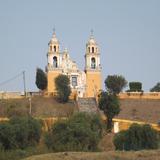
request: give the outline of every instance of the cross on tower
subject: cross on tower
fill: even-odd
[[[91,34],[93,37],[93,29],[91,29]]]
[[[55,26],[53,29],[53,33],[55,33],[56,29],[55,31]]]

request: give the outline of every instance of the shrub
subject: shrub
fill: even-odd
[[[7,150],[8,149],[13,149],[17,147],[16,141],[15,138],[15,132],[14,127],[7,122],[8,123],[4,122],[6,123],[1,123],[0,126],[0,137],[1,149]]]
[[[84,113],[81,113],[77,114],[67,120],[59,121],[54,124],[50,132],[46,134],[45,138],[45,142],[48,147],[55,151],[93,151],[97,150],[97,146],[100,139],[102,135],[103,128],[103,124],[99,117],[96,115],[89,115]]]
[[[150,89],[150,92],[160,92],[160,82],[158,82],[154,87]]]
[[[71,92],[70,84],[70,80],[69,80],[68,76],[64,75],[60,75],[56,77],[55,82],[56,89],[58,98],[60,102],[67,102],[69,98],[69,96]]]
[[[12,118],[9,122],[1,123],[0,126],[0,142],[2,146],[5,150],[10,149],[22,148],[21,149],[28,147],[28,146],[32,146],[38,143],[40,139],[41,131],[41,126],[39,122],[31,117],[26,117],[28,118]]]
[[[98,106],[102,111],[103,109],[103,111],[107,118],[107,130],[110,131],[111,131],[112,127],[112,120],[115,116],[119,114],[120,110],[120,105],[119,100],[117,96],[118,95],[108,93],[108,92],[103,91],[99,94],[98,101]]]
[[[140,82],[130,82],[129,85],[129,91],[132,92],[137,92],[135,91],[139,92],[142,92],[142,83]]]
[[[124,131],[122,131],[118,133],[114,136],[113,142],[115,146],[116,150],[134,150],[151,149],[157,149],[158,147],[158,140],[159,142],[158,134],[150,125],[146,124],[144,125],[132,124],[128,130]]]
[[[124,146],[126,138],[126,131],[120,131],[120,132],[115,135],[117,136],[114,136],[114,140],[113,140],[115,147],[116,150],[124,150]]]
[[[47,79],[46,73],[42,70],[43,69],[37,68],[36,73],[36,82],[35,82],[37,86],[37,88],[39,88],[41,90],[45,90],[47,87],[47,82],[48,84]]]
[[[126,87],[127,83],[127,82],[123,76],[119,75],[109,75],[105,80],[105,84],[106,90],[113,94],[119,94],[123,89],[124,88]]]

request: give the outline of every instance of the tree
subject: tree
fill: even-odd
[[[112,125],[112,121],[113,117],[114,117],[119,114],[120,110],[120,106],[118,97],[114,94],[111,94],[107,92],[103,91],[99,94],[98,101],[99,103],[98,104],[99,108],[104,111],[105,116],[106,114],[107,120],[107,127],[108,131],[111,131]]]
[[[142,92],[142,83],[140,82],[129,82],[129,91],[132,92]]]
[[[31,117],[16,117],[12,118],[7,122],[0,123],[0,142],[2,149],[6,150],[11,149],[15,149],[19,148],[23,149],[29,146],[33,146],[39,142],[41,134],[41,125],[39,121]]]
[[[61,75],[57,76],[55,80],[55,84],[57,92],[57,95],[60,102],[67,102],[69,98],[69,96],[71,92],[70,84],[70,80],[69,80],[68,76],[64,75]]]
[[[41,90],[45,90],[47,87],[47,77],[45,73],[42,69],[38,68],[37,67],[36,74],[36,82],[35,82],[37,86],[37,88],[39,88]]]
[[[115,146],[116,150],[134,150],[151,149],[157,149],[159,141],[158,132],[151,127],[151,126],[147,124],[143,125],[136,124],[132,124],[129,128],[128,130],[122,131],[121,131],[114,136],[113,142]]]
[[[158,82],[154,87],[150,89],[150,92],[160,92],[160,82]]]
[[[53,125],[51,130],[47,134],[45,138],[45,142],[48,148],[50,148],[54,151],[96,151],[98,146],[98,143],[102,137],[103,123],[101,119],[98,115],[93,115],[85,113],[79,113],[74,115],[67,120],[64,120],[58,121],[54,124]]]
[[[119,94],[123,89],[124,88],[126,87],[127,83],[127,82],[123,76],[119,75],[110,75],[106,78],[105,83],[106,90],[110,92],[111,93],[115,94]]]

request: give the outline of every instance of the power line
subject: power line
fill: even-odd
[[[20,73],[9,79],[0,83],[0,86],[2,86],[12,81],[21,76],[22,76],[24,71]]]

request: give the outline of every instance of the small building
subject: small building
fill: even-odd
[[[63,74],[68,76],[70,80],[70,85],[72,92],[72,94],[76,94],[79,97],[97,97],[98,94],[101,89],[101,73],[100,54],[98,45],[92,33],[87,43],[86,44],[85,63],[85,68],[84,70],[80,70],[77,65],[76,62],[71,59],[69,53],[67,49],[65,49],[61,53],[60,48],[60,44],[55,32],[54,31],[51,39],[48,44],[47,61],[46,71],[48,80],[48,84],[47,89],[48,94],[52,94],[56,93],[55,83],[55,79],[58,75]]]

